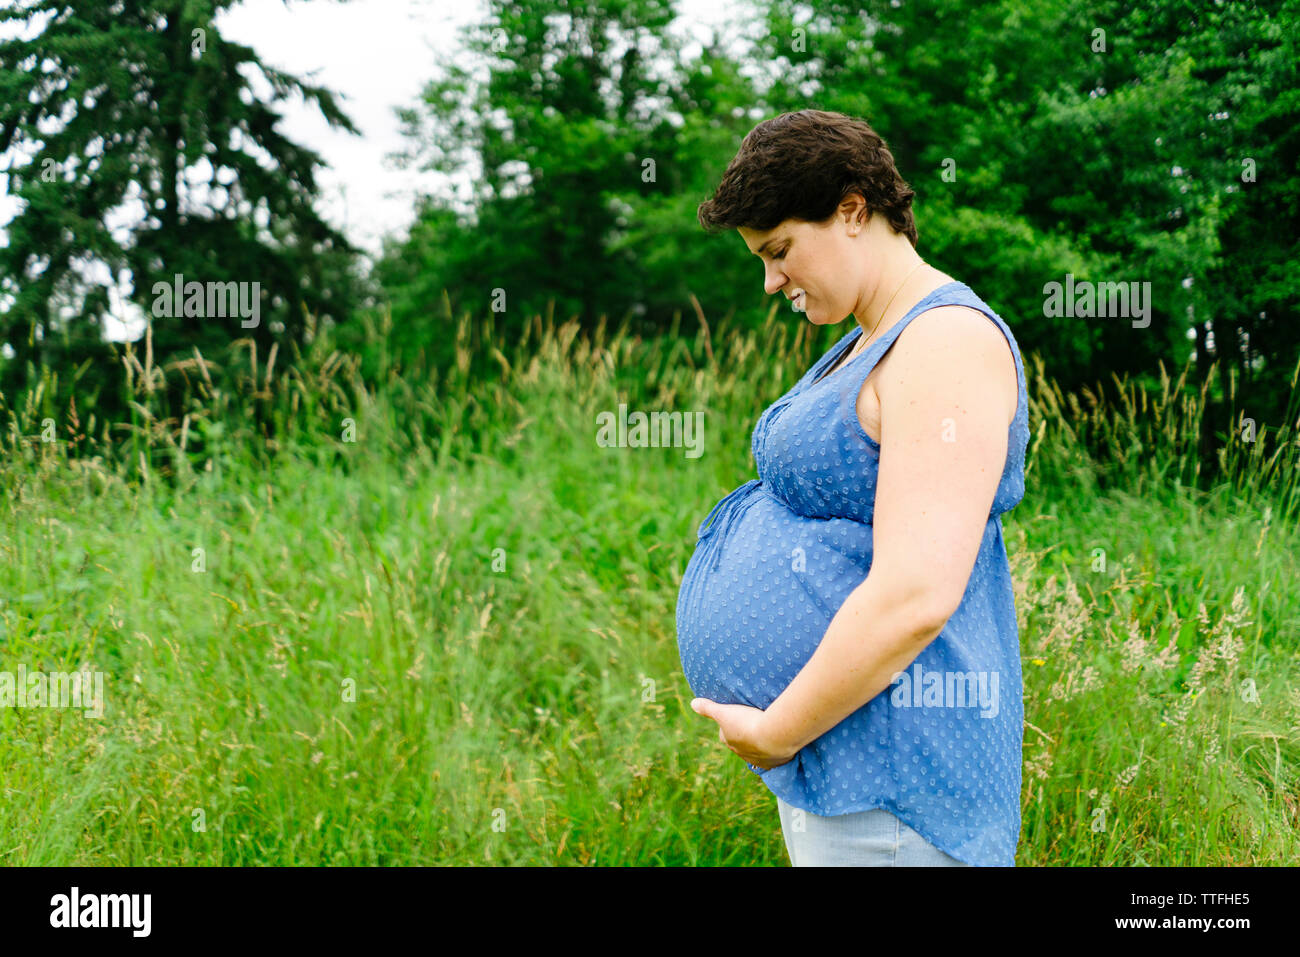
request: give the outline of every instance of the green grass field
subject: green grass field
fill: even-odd
[[[8,413],[0,551],[0,669],[104,672],[104,717],[64,708],[0,707],[0,860],[9,865],[420,864],[787,864],[773,796],[717,738],[715,723],[692,713],[675,646],[675,594],[700,521],[718,497],[754,475],[748,440],[755,420],[847,326],[821,332],[772,312],[760,334],[700,333],[650,342],[538,320],[503,353],[488,321],[456,325],[461,361],[446,377],[390,367],[380,352],[367,379],[322,336],[293,374],[252,395],[266,366],[251,355],[247,390],[214,392],[182,422],[151,411],[147,377],[133,376],[140,418],[78,457],[42,434],[40,398]],[[1300,858],[1300,563],[1294,438],[1224,446],[1222,483],[1200,489],[1189,452],[1204,396],[1170,381],[1133,401],[1083,402],[1044,383],[1030,363],[1031,437],[1026,498],[1003,522],[1017,588],[1026,700],[1020,865],[1283,865]],[[704,456],[688,459],[681,448],[601,448],[595,441],[597,412],[627,407],[705,412]],[[274,444],[249,425],[254,406],[277,424]]]

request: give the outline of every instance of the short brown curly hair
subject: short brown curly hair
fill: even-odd
[[[911,206],[915,193],[899,174],[892,155],[883,139],[864,121],[836,112],[807,109],[780,115],[756,125],[744,139],[737,154],[727,168],[713,197],[698,207],[698,219],[707,232],[714,233],[741,227],[766,232],[788,219],[813,223],[826,223],[850,191],[862,194],[870,211],[883,213],[895,231],[904,234],[915,248],[918,237]]]

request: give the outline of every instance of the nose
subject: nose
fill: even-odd
[[[772,295],[778,292],[786,285],[788,278],[779,269],[774,266],[765,266],[765,291],[768,295]]]

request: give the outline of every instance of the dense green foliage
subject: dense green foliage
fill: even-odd
[[[1129,372],[1152,384],[1158,361],[1180,368],[1192,349],[1236,372],[1242,403],[1258,423],[1282,423],[1291,372],[1300,356],[1300,324],[1295,321],[1300,232],[1300,3],[1053,0],[909,0],[905,3],[765,0],[700,56],[686,57],[661,0],[559,3],[554,0],[492,0],[488,19],[467,32],[464,50],[409,114],[412,159],[447,173],[471,165],[483,172],[464,207],[431,197],[403,242],[392,244],[378,270],[392,303],[399,348],[441,343],[440,362],[452,355],[436,306],[446,291],[456,315],[493,308],[512,335],[554,298],[556,313],[592,329],[601,315],[631,318],[642,335],[667,328],[695,295],[709,318],[736,309],[751,329],[763,319],[761,269],[738,237],[706,238],[694,218],[747,131],[761,119],[810,106],[863,117],[882,133],[913,188],[922,256],[980,292],[1067,390]],[[1069,275],[1095,282],[1149,282],[1153,304],[1149,327],[1137,328],[1120,318],[1066,319],[1044,315],[1044,285]],[[1227,429],[1222,406],[1209,417]]]

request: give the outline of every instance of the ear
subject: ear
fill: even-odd
[[[845,203],[851,213],[855,224],[861,226],[870,220],[872,211],[864,196],[860,193],[855,191],[848,194],[845,199]]]

